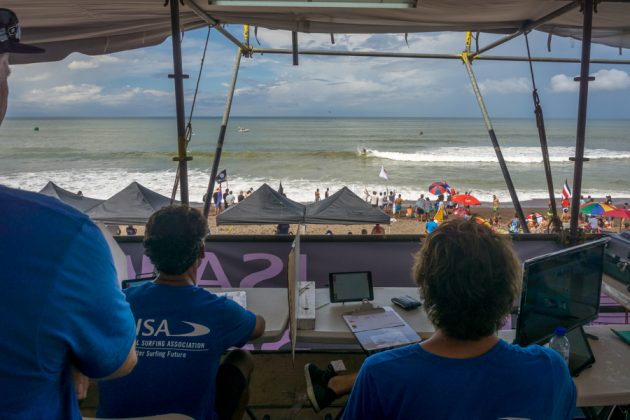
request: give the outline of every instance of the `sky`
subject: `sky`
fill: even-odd
[[[478,118],[480,114],[465,68],[459,60],[448,60],[299,56],[299,66],[293,66],[291,55],[258,54],[242,60],[231,115],[269,117],[455,117]],[[59,62],[13,66],[9,80],[10,92],[8,117],[175,117],[174,85],[167,75],[172,72],[171,38],[158,46],[99,56],[71,55]],[[473,66],[491,118],[532,118],[533,109],[529,68],[526,62],[476,61]],[[404,35],[336,35],[333,46],[329,34],[299,34],[299,48],[368,51],[457,54],[463,50],[465,35],[461,33],[425,33]],[[222,115],[237,48],[214,29],[211,33],[195,111],[196,117],[218,117]],[[591,65],[591,75],[596,77],[589,90],[589,118],[630,119],[630,65]],[[534,63],[535,80],[546,118],[576,118],[579,85],[572,80],[579,72],[579,64]],[[191,76],[185,83],[187,113],[190,107],[199,70],[207,29],[186,32],[182,44],[184,72]],[[547,35],[535,32],[529,35],[533,56],[580,58],[581,43],[567,38],[552,37],[551,52],[547,52]],[[251,42],[256,48],[291,48],[291,32],[260,29]],[[523,36],[485,54],[525,56],[526,52]],[[630,59],[630,51],[624,50],[620,57],[619,49],[593,44],[591,58]],[[498,37],[482,33],[478,44],[482,47]],[[227,27],[232,33],[241,38],[242,26]]]

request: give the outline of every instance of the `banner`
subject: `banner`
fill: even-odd
[[[356,235],[358,239],[345,237],[329,238],[302,236],[300,242],[299,281],[315,281],[317,288],[328,287],[328,273],[335,272],[371,271],[374,287],[415,287],[410,274],[413,263],[413,257],[420,247],[421,235],[403,235],[390,238],[380,236],[376,237]],[[205,255],[199,267],[198,277],[200,286],[233,288],[264,287],[287,287],[288,271],[288,258],[294,238],[289,237],[241,237],[216,235],[210,237],[206,244]],[[127,278],[134,278],[142,274],[152,273],[154,268],[144,251],[141,237],[122,237],[116,239],[127,259]],[[522,260],[561,249],[553,240],[514,240],[513,247]]]

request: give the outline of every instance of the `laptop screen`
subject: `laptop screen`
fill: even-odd
[[[366,300],[373,300],[374,296],[372,282],[372,274],[369,270],[362,272],[351,272],[329,273],[330,302],[354,302]]]

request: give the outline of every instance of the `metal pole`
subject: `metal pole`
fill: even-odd
[[[366,51],[306,50],[300,49],[297,53],[301,55],[337,56],[360,57],[389,58],[405,58],[440,59],[461,60],[461,54],[409,53],[373,52]],[[530,61],[530,58],[522,56],[500,56],[480,55],[475,57],[475,60],[496,61],[525,62]],[[580,59],[575,58],[531,57],[531,62],[562,63],[580,63]],[[271,54],[290,55],[294,54],[292,49],[255,48],[251,50],[251,54]],[[593,59],[590,64],[607,64],[630,65],[630,60],[598,59]]]
[[[521,29],[488,45],[487,46],[476,51],[470,55],[469,59],[475,59],[477,55],[487,51],[505,43],[519,36],[525,32],[530,31],[562,15],[574,9],[579,5],[579,1],[574,1],[562,7],[537,20],[524,23]]]
[[[589,68],[591,45],[592,24],[593,10],[593,0],[585,0],[583,8],[583,25],[582,48],[580,75],[580,84],[578,110],[575,156],[572,199],[571,206],[570,237],[572,243],[578,242],[578,224],[584,156],[586,122],[589,76]]]
[[[461,58],[464,63],[470,79],[472,87],[476,97],[494,149],[513,204],[518,217],[525,233],[529,233],[528,227],[519,201],[507,167],[500,148],[497,138],[490,120],[482,97],[475,77],[472,68],[470,61],[466,52],[461,55]]]
[[[208,218],[211,201],[221,157],[228,122],[236,83],[243,49],[239,48],[236,55],[234,64],[232,77],[229,88],[218,139],[212,169],[204,203],[203,211],[204,217]],[[244,27],[246,43],[248,43],[249,37],[249,28],[247,25]]]
[[[218,21],[214,19],[193,0],[183,0],[184,3],[191,8],[192,11],[199,17],[207,23],[212,26],[220,33],[233,43],[240,48],[245,51],[250,49],[250,47],[244,44],[225,29],[222,27]]]
[[[181,205],[189,205],[189,199],[187,162],[193,158],[186,156],[185,120],[183,80],[189,76],[183,74],[182,65],[181,44],[179,18],[179,0],[170,0],[173,58],[174,73],[168,76],[174,79],[176,103],[177,133],[178,137],[178,157],[173,158],[174,161],[178,161],[181,188],[180,192]]]

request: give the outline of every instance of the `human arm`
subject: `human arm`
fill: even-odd
[[[55,363],[53,359],[58,352],[49,351],[54,347],[64,348],[76,368],[90,378],[103,378],[115,374],[128,373],[135,363],[135,323],[130,309],[118,285],[116,273],[109,248],[99,229],[92,223],[86,220],[79,227],[57,267],[55,287],[51,292],[47,316],[49,319],[44,328],[43,334],[46,338],[41,345],[46,347],[44,363]]]
[[[251,334],[250,339],[254,339],[258,338],[263,335],[264,332],[266,327],[266,322],[264,318],[260,315],[256,315],[256,321],[254,329]]]

